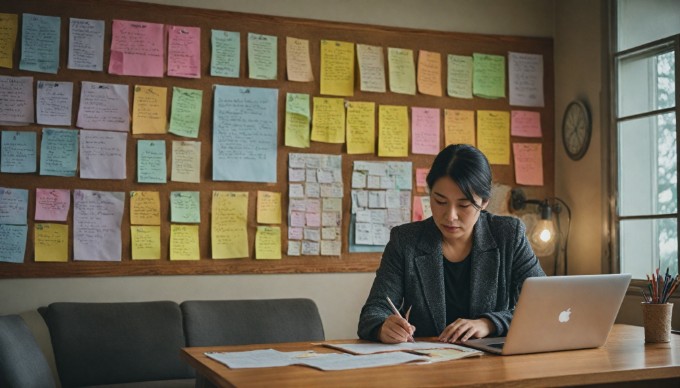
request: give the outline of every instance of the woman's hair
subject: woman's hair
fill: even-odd
[[[481,204],[476,203],[473,196],[475,194],[485,201],[489,200],[491,195],[492,177],[490,165],[485,155],[475,147],[464,144],[452,144],[443,149],[435,158],[431,168],[426,178],[430,191],[438,179],[446,176],[452,179],[459,187],[467,199],[472,203],[475,208],[480,208]]]

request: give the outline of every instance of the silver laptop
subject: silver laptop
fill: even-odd
[[[609,275],[591,275],[536,277],[525,279],[510,327],[506,337],[493,337],[469,340],[463,345],[497,354],[508,355],[601,347],[604,344],[613,325],[631,279],[631,274],[613,274]]]

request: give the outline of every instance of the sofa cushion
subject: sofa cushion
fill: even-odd
[[[13,388],[49,388],[55,386],[55,382],[48,364],[29,328],[21,317],[17,315],[0,316],[0,387]]]
[[[181,304],[188,346],[213,346],[306,341],[315,341],[324,340],[324,333],[321,319],[316,305],[311,299],[298,299],[239,300],[213,301],[186,301]]]
[[[50,332],[58,370],[63,387],[115,384],[146,381],[184,379],[193,377],[193,372],[189,366],[180,359],[180,349],[185,346],[181,312],[177,303],[166,301],[153,302],[115,303],[54,303],[49,305],[44,315]]]

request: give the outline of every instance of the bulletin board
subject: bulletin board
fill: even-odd
[[[409,156],[405,158],[387,158],[370,155],[347,155],[346,145],[312,142],[310,148],[284,147],[284,128],[286,93],[306,93],[313,97],[320,96],[320,40],[333,40],[379,46],[383,47],[387,77],[387,47],[412,49],[416,60],[420,49],[442,54],[442,96],[396,94],[391,92],[373,93],[359,91],[359,65],[355,65],[354,97],[346,97],[346,101],[370,101],[376,104],[376,138],[378,131],[378,105],[398,105],[410,107],[440,108],[442,115],[441,145],[444,145],[443,109],[512,111],[525,110],[539,112],[542,130],[541,138],[511,138],[511,148],[513,142],[542,143],[544,185],[523,187],[530,198],[552,197],[554,189],[554,71],[552,39],[542,38],[468,34],[289,18],[109,0],[4,0],[0,6],[0,12],[18,14],[19,30],[12,69],[0,68],[0,75],[31,76],[36,80],[74,82],[73,120],[75,124],[82,81],[129,85],[132,106],[134,84],[168,87],[168,111],[173,87],[203,90],[201,125],[198,139],[181,138],[172,134],[154,135],[127,135],[127,180],[99,180],[26,174],[0,173],[0,187],[29,189],[28,231],[24,263],[0,263],[0,278],[222,274],[311,273],[334,272],[371,272],[377,270],[381,253],[350,253],[348,237],[351,203],[351,177],[354,161],[411,161],[414,168],[429,168],[434,156],[412,154],[409,140]],[[212,113],[214,84],[278,89],[278,146],[276,183],[212,181]],[[73,261],[73,200],[69,214],[69,261],[64,263],[34,262],[33,233],[36,188],[75,189],[126,192],[126,201],[122,224],[122,260],[117,262]],[[288,153],[309,153],[341,155],[344,189],[342,223],[342,247],[340,256],[287,256]],[[156,78],[113,75],[107,71],[110,56],[111,28],[113,19],[150,22],[201,28],[201,77],[197,79],[170,77]],[[168,171],[170,166],[172,140],[201,140],[201,184],[175,182],[153,185],[136,183],[136,144],[139,139],[166,139]],[[474,53],[498,55],[506,57],[506,98],[490,99],[477,97],[466,99],[448,97],[446,93],[446,54],[470,56]],[[211,258],[210,224],[212,191],[248,191],[248,220],[249,258],[221,260]],[[60,66],[57,75],[18,70],[21,51],[21,17],[23,13],[61,17]],[[200,243],[201,259],[196,261],[169,261],[170,210],[169,197],[171,191],[199,191],[201,204]],[[131,260],[129,200],[130,191],[159,191],[161,201],[161,260]],[[510,106],[508,97],[507,66],[508,52],[539,54],[543,59],[544,107],[532,108]],[[105,20],[104,72],[67,69],[69,22],[70,17]],[[282,200],[282,260],[255,260],[256,203],[258,190],[280,192]],[[211,29],[240,32],[240,77],[232,78],[210,76]],[[258,80],[248,78],[247,39],[248,32],[278,36],[277,80]],[[290,82],[286,75],[286,36],[309,40],[310,57],[315,78],[313,82]],[[516,187],[512,153],[509,165],[492,165],[494,183]],[[39,145],[43,125],[0,126],[1,131],[36,131]]]

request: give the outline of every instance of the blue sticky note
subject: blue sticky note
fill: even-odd
[[[60,17],[39,15],[24,13],[22,20],[22,33],[21,56],[19,68],[22,70],[56,74],[58,70],[59,62],[60,32]]]
[[[0,261],[15,263],[23,263],[25,254],[27,235],[27,231],[28,227],[25,225],[6,225],[0,224]]]
[[[78,156],[78,130],[50,128],[44,128],[42,134],[40,160],[40,175],[63,176],[71,177],[76,175]]]
[[[348,235],[349,241],[349,252],[353,253],[366,252],[383,252],[386,246],[378,245],[364,245],[356,244],[354,234],[355,236],[355,225],[356,221],[355,219],[355,215],[351,215],[350,218],[349,237]]]
[[[167,183],[166,150],[165,140],[138,140],[137,147],[137,179],[139,183]]]
[[[27,225],[28,190],[11,188],[4,188],[0,187],[0,224]]]
[[[31,131],[2,131],[2,144],[0,154],[0,172],[7,173],[32,173],[36,172],[36,133]]]
[[[277,127],[278,89],[264,88],[224,86],[217,85],[214,92],[213,129],[213,181],[276,182],[277,177]]]

